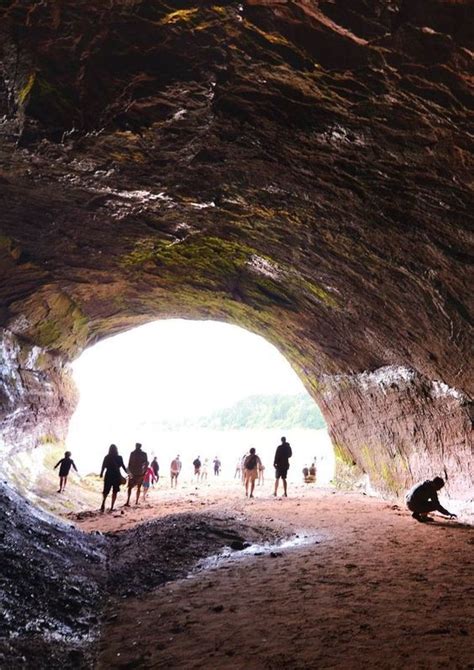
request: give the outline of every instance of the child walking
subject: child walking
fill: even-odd
[[[60,467],[59,472],[59,480],[60,480],[58,493],[63,492],[66,486],[67,480],[71,467],[73,467],[76,472],[78,472],[77,468],[74,462],[71,457],[71,452],[66,451],[63,458],[54,466],[54,469]]]
[[[148,466],[143,478],[142,489],[143,487],[143,501],[145,501],[147,497],[151,484],[155,482],[156,477],[153,468],[150,466]]]

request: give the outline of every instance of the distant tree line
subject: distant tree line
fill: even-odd
[[[273,394],[275,395],[252,395],[242,399],[229,408],[219,409],[206,416],[190,419],[185,419],[181,422],[166,423],[167,428],[186,427],[206,428],[216,430],[245,429],[296,428],[321,429],[326,427],[324,419],[318,407],[307,394],[289,395]]]

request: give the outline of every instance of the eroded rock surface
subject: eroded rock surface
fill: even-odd
[[[40,404],[45,415],[60,396],[66,402],[50,421],[67,422],[71,407],[68,382],[61,379],[61,365],[99,338],[152,319],[173,316],[222,319],[247,327],[279,346],[321,404],[341,456],[359,464],[382,490],[398,493],[415,478],[445,471],[454,495],[467,496],[473,479],[472,436],[472,244],[472,89],[472,3],[467,0],[258,1],[198,3],[139,0],[44,2],[7,0],[1,4],[0,135],[0,274],[0,325],[24,347],[34,347],[49,356],[45,373],[53,391],[36,396],[36,384],[7,404],[1,420],[8,430],[17,404]],[[409,382],[378,383],[376,377],[388,368],[407,371]],[[33,435],[33,425],[21,429]]]
[[[107,546],[103,537],[83,533],[60,522],[28,504],[11,489],[0,484],[0,667],[10,670],[36,667],[41,670],[53,667],[86,669],[92,667],[94,655],[93,645],[97,639],[107,580],[106,562]]]

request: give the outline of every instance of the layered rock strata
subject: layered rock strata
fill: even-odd
[[[452,495],[467,497],[472,483],[472,237],[472,89],[472,4],[467,0],[319,2],[296,0],[197,3],[138,0],[43,2],[7,0],[1,4],[0,129],[0,324],[6,332],[2,368],[12,379],[3,383],[2,424],[6,443],[33,442],[46,431],[60,434],[73,405],[65,364],[98,339],[152,319],[174,317],[223,319],[253,330],[277,345],[321,404],[341,456],[358,464],[382,491],[398,493],[415,478],[442,472],[449,478]],[[48,358],[25,382],[25,362],[17,363],[10,346]],[[393,383],[380,382],[387,370],[397,370]]]

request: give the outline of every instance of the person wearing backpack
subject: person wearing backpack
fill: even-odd
[[[262,466],[261,460],[257,454],[255,448],[251,447],[249,454],[244,460],[245,493],[247,497],[254,498],[253,494],[255,486],[255,482],[258,476],[258,471]],[[250,496],[249,493],[249,485],[250,487]]]

